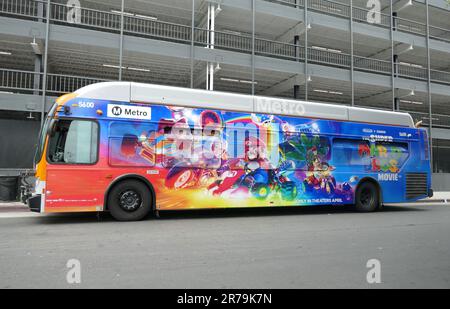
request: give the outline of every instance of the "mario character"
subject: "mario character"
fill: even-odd
[[[304,192],[312,192],[313,190],[318,188],[320,182],[318,178],[316,178],[315,174],[312,172],[308,172],[306,175],[306,177],[303,182],[303,188]]]
[[[320,187],[323,192],[327,194],[331,194],[335,192],[336,186],[336,181],[334,177],[333,177],[331,173],[335,168],[331,166],[326,163],[324,163],[322,169],[324,170],[321,172],[320,183]]]
[[[308,170],[311,171],[316,171],[321,170],[322,164],[322,162],[318,153],[318,150],[316,146],[313,146],[312,148],[308,150],[307,154]]]

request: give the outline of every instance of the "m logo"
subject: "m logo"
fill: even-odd
[[[120,116],[122,113],[122,108],[118,106],[114,106],[112,109],[112,114],[116,116]]]

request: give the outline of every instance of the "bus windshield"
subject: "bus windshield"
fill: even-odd
[[[35,165],[37,165],[41,159],[44,150],[46,138],[48,131],[49,126],[54,115],[57,107],[57,106],[56,102],[52,107],[47,115],[47,117],[44,124],[41,129],[39,137],[39,140],[37,145],[36,150],[34,161]]]

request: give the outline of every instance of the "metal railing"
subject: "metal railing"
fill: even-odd
[[[350,16],[350,6],[342,3],[328,0],[308,0],[308,8],[309,10],[321,12],[333,15],[348,17]]]
[[[430,26],[430,38],[443,41],[450,42],[450,29],[446,29],[435,26]]]
[[[416,79],[427,80],[428,78],[427,69],[422,67],[416,67],[408,65],[401,64],[397,64],[396,66],[398,71],[398,75],[402,77],[412,77]]]
[[[424,36],[425,34],[426,36],[426,24],[402,18],[396,17],[394,19],[394,29],[405,32],[407,32]]]
[[[130,34],[144,35],[159,38],[169,38],[173,40],[186,42],[191,40],[191,27],[189,26],[165,22],[150,19],[135,17],[128,16],[124,16],[124,32]]]
[[[350,18],[350,5],[339,2],[328,0],[308,0],[308,6],[309,10],[316,11],[327,14],[341,17]],[[420,22],[397,17],[392,20],[394,20],[394,28],[399,31],[407,32],[423,36],[426,36],[426,25]],[[450,42],[450,29],[445,29],[430,25],[430,36],[434,39]],[[366,23],[368,22],[369,9],[353,6],[353,17],[354,21]],[[381,13],[379,22],[373,23],[373,25],[388,28],[391,26],[391,17],[389,14]],[[265,1],[277,3],[292,7],[296,7],[295,0],[263,0]],[[304,0],[301,0],[299,6],[301,9],[304,5]]]
[[[38,0],[0,0],[0,12],[4,14],[37,18],[45,18],[46,6],[46,2]],[[80,22],[78,24],[111,30],[120,30],[120,13],[103,11],[85,8],[78,8]],[[167,27],[160,27],[160,21],[125,15],[124,29],[132,33],[145,33],[150,35],[165,36],[165,32],[169,27],[177,28],[181,25],[167,23]],[[308,8],[313,11],[341,17],[350,18],[350,5],[330,0],[308,0]],[[424,36],[426,35],[426,25],[416,21],[397,17],[393,19],[394,21],[394,28],[399,31],[402,31]],[[51,19],[54,21],[59,21],[68,22],[68,13],[74,10],[63,4],[51,3]],[[430,36],[434,39],[446,41],[450,42],[450,29],[445,29],[435,26],[430,26]],[[353,17],[355,21],[368,23],[369,9],[353,6]],[[304,0],[300,0],[297,4],[295,0],[263,0],[265,1],[293,7],[304,7]],[[380,13],[380,23],[373,23],[373,25],[383,27],[390,27],[391,23],[391,15]],[[190,32],[182,27],[179,29],[172,29],[171,32],[179,32],[180,36],[178,39],[183,40],[189,40]]]
[[[448,72],[440,71],[436,70],[432,70],[430,71],[431,77],[431,81],[435,82],[444,83],[449,83],[450,85],[450,73]]]
[[[295,7],[303,7],[304,5],[304,0],[266,0],[264,1],[276,3],[288,6]]]
[[[41,86],[43,73],[38,73],[27,71],[4,69],[0,68],[0,92],[4,92],[13,91],[23,93],[33,93],[41,94],[42,90]],[[59,95],[72,92],[82,87],[95,83],[105,81],[111,81],[107,79],[86,77],[58,74],[47,74],[47,86],[46,90],[48,95]],[[450,128],[450,115],[438,114],[433,114],[433,127],[441,127]],[[381,62],[377,63],[367,62],[365,58],[357,58],[359,64],[372,70],[384,70],[388,71],[386,66]],[[429,115],[426,113],[407,111],[411,114],[415,121],[423,121],[423,125],[427,126],[429,122]]]
[[[29,71],[5,69],[0,69],[0,88],[3,91],[20,91],[40,93],[42,92],[43,73],[38,73]],[[46,91],[51,94],[59,94],[72,92],[82,87],[98,82],[107,81],[107,79],[85,77],[50,73],[51,74],[47,74],[47,83]]]
[[[383,73],[391,76],[392,72],[391,62],[377,59],[362,57],[358,56],[354,56],[354,65],[355,69],[370,72]]]
[[[312,48],[308,48],[308,61],[319,64],[324,63],[331,65],[342,67],[350,67],[351,63],[351,56],[347,54],[343,53],[333,52],[317,49]]]
[[[353,8],[353,19],[355,22],[368,23],[368,14],[370,14],[370,11],[364,8],[354,7]],[[378,26],[386,28],[389,28],[391,24],[391,19],[390,15],[382,13],[380,15],[380,19],[379,23],[377,22],[372,23],[372,25]],[[349,18],[351,16],[344,16]]]
[[[51,21],[55,23],[61,23],[69,26],[86,27],[104,31],[120,32],[121,24],[121,13],[108,12],[84,8],[74,8],[78,11],[78,18],[68,17],[69,9],[66,5],[52,3],[50,13]],[[125,34],[154,38],[162,40],[186,43],[190,42],[192,33],[190,26],[165,22],[149,18],[125,15],[123,28]],[[197,46],[212,47],[219,49],[224,49],[247,53],[252,53],[253,38],[248,35],[215,30],[215,45],[211,46],[208,40],[209,35],[208,30],[201,28],[194,28],[194,41]],[[259,38],[255,39],[255,54],[269,57],[293,60],[304,60],[305,51],[303,46]],[[38,13],[45,12],[45,3],[31,0],[0,0],[0,14],[12,14],[35,18],[43,18]],[[308,48],[308,61],[317,64],[323,64],[345,68],[349,68],[351,64],[351,58],[349,54],[318,49]],[[354,59],[354,69],[358,70],[391,75],[391,62],[372,58],[367,58],[356,55]],[[337,14],[346,13],[345,4],[327,0],[308,0],[312,9],[323,10]],[[398,64],[396,68],[396,74],[401,77],[425,80],[427,79],[427,71],[423,68],[419,68]],[[450,72],[431,71],[432,82],[450,84]],[[356,8],[362,17],[368,10]],[[420,27],[413,29],[411,25],[408,31],[423,31]],[[44,7],[37,9],[39,2]],[[404,20],[398,19],[399,25]],[[382,22],[387,22],[382,17]]]
[[[432,119],[433,127],[435,127],[450,128],[450,115],[438,114],[432,114]],[[429,118],[430,118],[428,113],[419,112],[407,111],[413,118],[415,122],[422,121],[423,121],[422,126],[422,127],[426,127],[429,126]]]
[[[44,3],[39,1],[25,0],[0,0],[0,12],[4,14],[11,15],[20,16],[33,17],[37,17],[41,14],[43,14],[40,18],[45,17],[45,10],[42,9]]]
[[[81,8],[73,8],[66,5],[55,3],[51,3],[50,14],[50,20],[57,23],[61,22],[65,24],[73,24],[77,26],[88,26],[108,30],[113,30],[120,31],[121,23],[121,14],[114,13],[91,9]]]
[[[64,93],[68,93],[73,92],[85,86],[100,82],[109,81],[111,80],[99,78],[83,77],[70,75],[54,74],[47,74],[47,92],[59,94]]]
[[[39,90],[41,85],[41,79],[42,73],[31,72],[27,71],[16,70],[6,69],[0,69],[0,88],[11,90]]]

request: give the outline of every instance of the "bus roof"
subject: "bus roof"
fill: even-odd
[[[83,87],[75,92],[76,96],[80,98],[152,104],[160,104],[178,106],[217,109],[254,113],[263,113],[313,118],[319,118],[346,121],[372,123],[407,127],[414,128],[414,123],[412,118],[409,114],[389,111],[352,107],[341,105],[308,102],[297,100],[289,100],[278,98],[246,95],[167,86],[129,82],[104,82]]]

